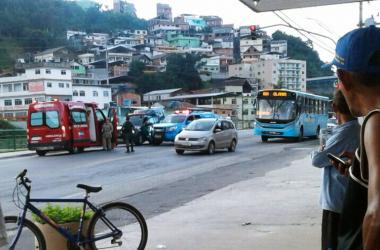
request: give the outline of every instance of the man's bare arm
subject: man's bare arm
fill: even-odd
[[[369,168],[368,200],[368,204],[367,211],[364,218],[363,225],[363,244],[364,250],[380,250],[380,114],[376,113],[368,121],[366,127],[364,137],[365,147],[367,155]]]

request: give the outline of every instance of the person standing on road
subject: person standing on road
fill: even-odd
[[[371,250],[380,249],[380,29],[373,26],[356,29],[344,35],[338,42],[336,48],[336,56],[331,65],[337,66],[338,86],[345,97],[352,114],[357,117],[365,116],[361,131],[360,146],[352,156],[352,164],[349,170],[349,182],[342,211],[338,245],[338,250],[354,250],[358,249]],[[340,171],[345,172],[343,164],[334,163]]]
[[[103,149],[106,151],[112,150],[113,146],[112,145],[113,125],[107,117],[102,127],[102,139]]]
[[[337,248],[339,222],[348,181],[347,177],[340,174],[336,168],[332,165],[327,156],[328,153],[338,155],[345,151],[353,151],[359,146],[360,126],[356,118],[353,117],[342,93],[339,89],[335,94],[333,100],[333,108],[339,125],[333,129],[331,137],[326,141],[326,145],[321,145],[321,149],[312,153],[312,162],[313,166],[323,169],[322,182],[320,198],[320,203],[323,210],[322,215],[322,246],[321,250],[336,250]]]
[[[128,115],[127,114],[125,123],[123,124],[122,131],[125,140],[126,146],[126,153],[129,153],[131,147],[131,152],[134,152],[133,138],[134,132],[135,129],[133,124],[130,121],[130,119]]]

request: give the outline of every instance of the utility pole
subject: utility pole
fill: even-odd
[[[8,245],[6,231],[4,220],[3,213],[0,204],[0,250],[3,250],[8,249]]]
[[[108,41],[107,39],[106,46],[106,67],[107,79],[106,77],[107,82],[107,86],[109,86],[109,72],[108,59],[109,61],[108,54]]]
[[[361,0],[359,3],[359,25],[358,23],[359,28],[362,28],[363,26],[363,3]]]

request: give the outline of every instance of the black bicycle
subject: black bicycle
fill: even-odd
[[[148,236],[148,229],[144,218],[140,212],[135,208],[128,204],[120,202],[113,202],[98,208],[88,201],[89,193],[96,193],[101,191],[102,187],[89,186],[82,184],[77,185],[78,188],[85,190],[85,197],[82,199],[34,199],[30,198],[31,186],[31,182],[26,176],[27,170],[25,170],[16,177],[16,185],[13,194],[15,204],[21,209],[20,216],[5,216],[6,230],[10,244],[10,250],[19,249],[29,250],[33,249],[46,250],[46,243],[43,235],[41,231],[33,222],[26,218],[28,210],[37,216],[67,239],[68,243],[69,249],[126,249],[141,250],[145,248]],[[74,234],[54,222],[32,203],[47,203],[51,202],[58,203],[80,203],[84,206],[80,220],[78,232]],[[83,217],[87,209],[90,209],[95,213],[90,220],[87,232],[84,232],[84,224]]]

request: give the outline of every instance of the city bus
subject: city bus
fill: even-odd
[[[293,138],[299,141],[302,141],[304,137],[309,137],[318,138],[320,130],[326,128],[327,124],[329,107],[329,97],[319,96],[303,92],[287,90],[263,90],[258,92],[257,101],[256,124],[254,130],[254,134],[260,136],[263,142],[267,142],[271,138]]]

